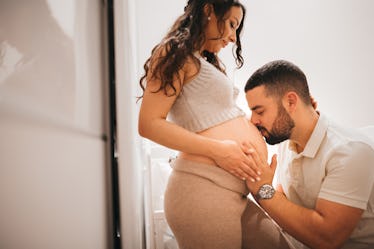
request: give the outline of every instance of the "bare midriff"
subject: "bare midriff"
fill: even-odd
[[[257,128],[251,123],[250,123],[248,119],[242,116],[227,121],[198,133],[203,136],[219,140],[230,140],[235,141],[239,144],[245,143],[250,144],[265,158],[267,158],[267,150],[265,142]],[[213,165],[216,165],[215,161],[209,157],[186,153],[180,151],[179,157],[185,159],[205,163]]]

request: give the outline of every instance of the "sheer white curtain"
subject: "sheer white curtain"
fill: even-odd
[[[137,50],[136,31],[138,27],[135,22],[135,0],[114,0],[115,10],[115,42],[116,76],[117,118],[117,134],[119,169],[119,183],[121,226],[121,233],[122,249],[144,248],[144,211],[143,188],[143,170],[145,162],[142,159],[143,148],[137,130],[137,123],[139,107],[136,103],[136,96],[138,96],[138,76],[136,64],[137,64]]]

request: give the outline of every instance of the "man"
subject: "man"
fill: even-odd
[[[262,168],[261,180],[257,182],[247,181],[248,186],[258,203],[265,211],[287,234],[295,248],[316,248],[320,249],[337,248],[353,249],[360,248],[374,248],[374,151],[367,138],[351,130],[345,129],[332,123],[323,114],[319,114],[313,107],[305,75],[298,67],[289,62],[280,60],[271,62],[258,69],[250,78],[245,87],[246,97],[249,107],[252,111],[251,122],[255,124],[266,140],[268,144],[277,144],[287,140],[287,147],[281,152],[275,179],[273,180],[277,163],[274,156],[270,165],[253,150],[251,154],[255,161]],[[277,183],[276,189],[271,185]]]

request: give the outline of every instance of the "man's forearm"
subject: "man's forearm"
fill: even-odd
[[[268,200],[260,200],[259,203],[264,209],[286,232],[311,248],[322,248],[327,249],[332,248],[336,248],[342,243],[337,241],[332,231],[326,231],[327,229],[323,216],[316,211],[299,206],[291,202],[285,197],[283,193],[277,191],[273,198]]]

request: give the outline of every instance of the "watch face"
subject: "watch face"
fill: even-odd
[[[258,192],[258,197],[262,199],[268,199],[272,198],[275,192],[274,188],[270,185],[268,184],[264,184],[266,185],[261,186]]]

